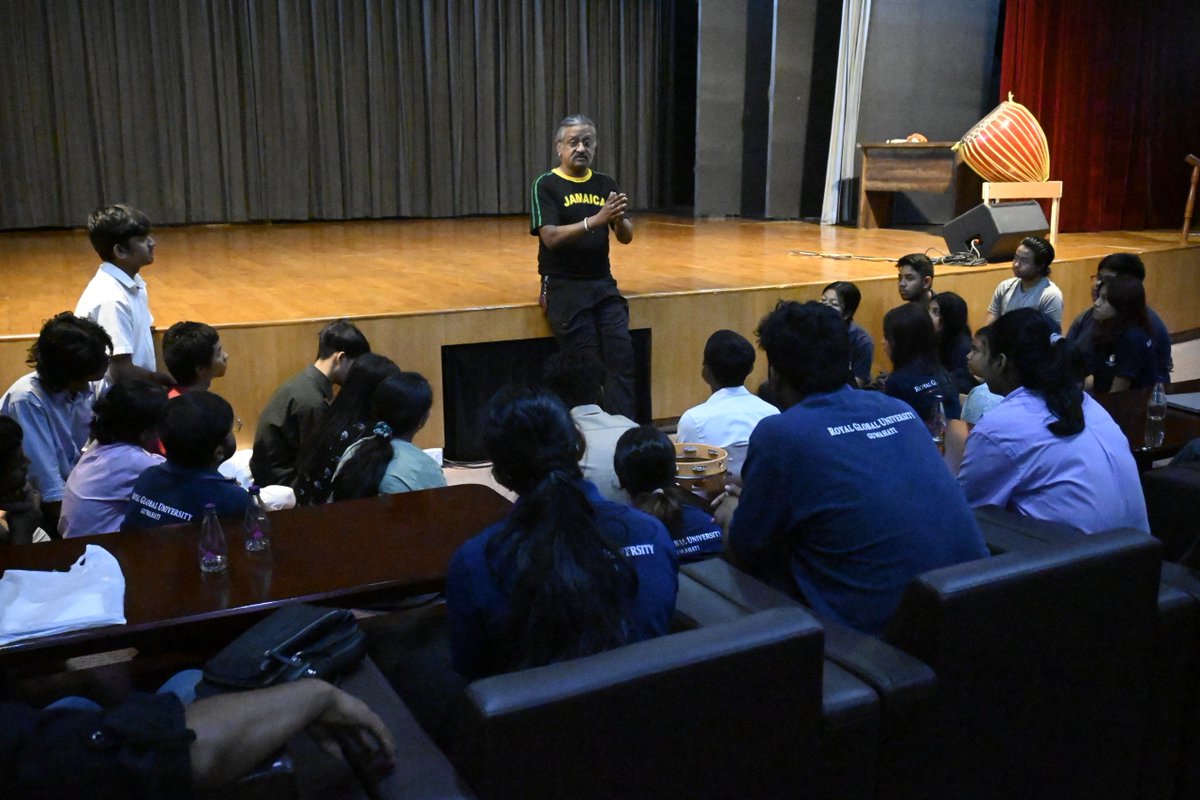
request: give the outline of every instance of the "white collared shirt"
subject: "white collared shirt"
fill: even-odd
[[[101,325],[113,340],[113,356],[131,354],[133,365],[154,372],[157,368],[152,331],[154,319],[149,308],[147,286],[141,275],[131,276],[109,262],[103,262],[80,297],[75,310],[76,316],[85,317]]]
[[[686,411],[679,420],[677,431],[677,441],[708,444],[724,448],[748,443],[750,436],[758,422],[765,417],[779,413],[777,408],[753,394],[743,386],[721,388],[716,391],[703,403]]]

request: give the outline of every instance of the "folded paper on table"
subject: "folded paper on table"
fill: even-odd
[[[0,645],[30,638],[113,624],[125,624],[124,608],[125,580],[119,564],[113,555],[98,545],[88,544],[84,554],[65,572],[8,569],[0,580]]]

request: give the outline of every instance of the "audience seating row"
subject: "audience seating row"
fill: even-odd
[[[1180,798],[1197,796],[1200,730],[1200,579],[1176,565],[1162,566],[1159,542],[1137,531],[1115,531],[1085,537],[1070,529],[983,511],[979,518],[995,557],[926,573],[914,581],[884,636],[869,637],[803,610],[795,600],[718,559],[686,565],[681,573],[677,633],[596,656],[476,681],[460,697],[450,759],[480,797],[652,797],[1009,798]]]

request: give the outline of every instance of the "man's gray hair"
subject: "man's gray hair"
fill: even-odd
[[[591,119],[584,115],[579,113],[573,113],[563,118],[560,122],[555,135],[555,143],[561,141],[562,132],[565,128],[582,125],[586,125],[596,129],[596,125]]]

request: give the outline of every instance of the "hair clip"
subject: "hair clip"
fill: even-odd
[[[373,428],[372,433],[377,436],[383,437],[388,439],[392,438],[392,428],[385,422],[380,421],[375,424]]]

